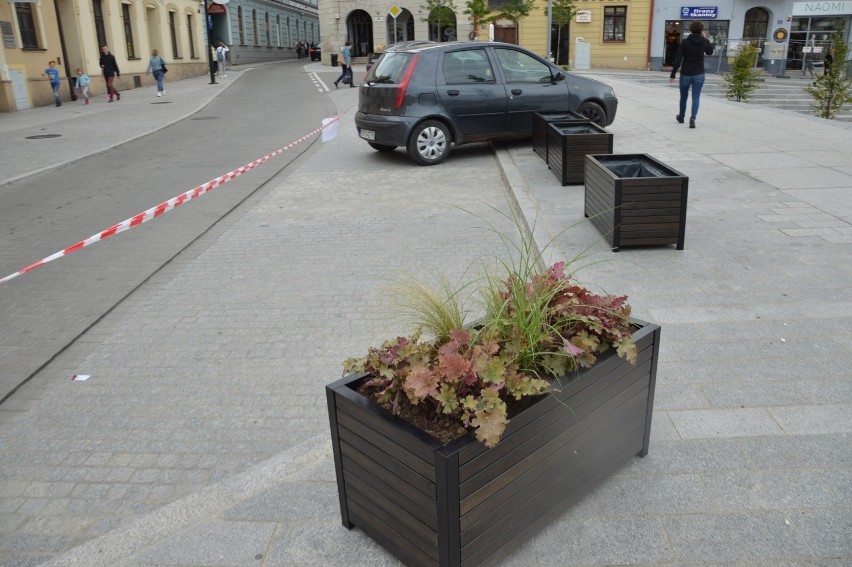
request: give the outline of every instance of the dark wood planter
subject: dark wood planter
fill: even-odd
[[[615,251],[624,246],[635,246],[676,244],[679,251],[684,248],[688,185],[688,177],[646,154],[625,154],[621,155],[587,155],[585,169],[585,214],[603,234]]]
[[[546,111],[533,113],[533,150],[547,162],[548,158],[547,144],[548,144],[547,128],[550,123],[574,124],[583,123],[591,123],[590,119],[580,114],[569,111]]]
[[[613,150],[613,134],[592,122],[570,124],[559,122],[550,122],[547,129],[547,162],[548,166],[563,186],[571,184],[582,184],[584,180],[585,156],[591,154],[611,154]]]
[[[648,451],[660,333],[659,325],[636,321],[641,327],[633,334],[639,352],[636,366],[617,357],[611,350],[600,357],[593,367],[561,381],[561,392],[530,399],[512,415],[501,442],[489,450],[470,435],[447,445],[385,411],[355,391],[366,375],[351,375],[326,387],[342,521],[347,528],[357,527],[409,566],[472,566],[504,556],[534,531],[549,522],[634,455],[644,456]]]

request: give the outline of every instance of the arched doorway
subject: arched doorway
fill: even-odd
[[[386,20],[387,24],[386,29],[386,43],[389,45],[395,43],[406,41],[412,41],[415,39],[414,26],[415,23],[414,18],[410,11],[403,8],[397,18],[387,17]]]
[[[516,24],[514,21],[503,16],[498,19],[494,22],[494,41],[496,41],[513,44],[517,45],[517,29]]]
[[[348,16],[346,29],[348,33],[347,39],[352,42],[352,55],[358,57],[364,57],[373,49],[373,37],[372,20],[369,14],[365,10],[353,10]]]
[[[457,25],[456,16],[452,9],[446,6],[438,6],[429,13],[428,21],[429,31],[429,40],[439,42],[456,41],[457,37]]]
[[[744,16],[743,40],[753,40],[757,41],[758,55],[757,67],[763,67],[763,48],[767,37],[769,22],[769,14],[767,10],[758,7],[749,9]]]

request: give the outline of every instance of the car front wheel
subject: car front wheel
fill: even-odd
[[[408,141],[407,151],[412,160],[421,165],[437,165],[446,159],[450,151],[450,134],[448,128],[441,122],[430,120],[417,125],[413,130]]]
[[[597,103],[586,101],[579,106],[577,112],[585,117],[590,118],[593,122],[602,127],[606,126],[606,114],[603,108]]]

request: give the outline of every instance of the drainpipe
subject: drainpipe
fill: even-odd
[[[63,64],[69,86],[71,101],[76,101],[78,97],[77,96],[74,87],[76,73],[72,74],[68,59],[59,5],[59,0],[54,0],[54,4],[62,54]]]
[[[653,36],[654,5],[654,0],[651,0],[650,5],[649,30],[647,51],[646,66],[646,70],[650,71],[651,67],[651,44]]]

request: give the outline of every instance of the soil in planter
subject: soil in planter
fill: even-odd
[[[400,413],[398,417],[447,444],[466,435],[469,431],[461,425],[458,419],[446,414],[439,414],[429,402],[423,402],[417,405],[411,404],[407,397],[402,394],[399,405]],[[375,397],[376,389],[367,387],[363,383],[356,388],[357,392],[392,413],[392,403],[379,403]]]

